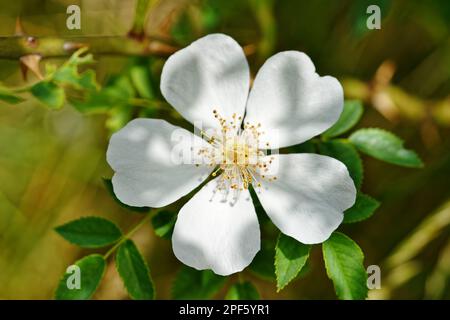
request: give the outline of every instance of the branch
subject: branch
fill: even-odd
[[[159,39],[148,37],[141,40],[125,36],[91,36],[69,37],[42,37],[20,36],[15,36],[11,37],[0,37],[0,59],[18,59],[23,56],[31,54],[37,54],[45,58],[69,57],[75,50],[85,46],[89,47],[89,51],[96,55],[152,55],[164,57],[168,56],[177,50],[178,48]]]

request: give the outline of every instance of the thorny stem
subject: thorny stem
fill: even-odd
[[[150,213],[146,214],[146,216],[132,228],[129,232],[124,235],[122,235],[118,242],[107,251],[104,255],[104,259],[107,260],[112,253],[124,242],[130,238],[136,231],[146,223],[149,221],[152,216],[152,214],[157,212],[157,210],[152,210]]]
[[[23,56],[33,54],[38,54],[45,58],[51,58],[66,57],[70,56],[73,52],[82,47],[88,47],[89,51],[97,55],[142,55],[140,56],[150,55],[166,57],[175,52],[178,48],[164,40],[151,37],[147,37],[143,39],[137,39],[127,36],[90,36],[68,37],[41,37],[21,36],[4,37],[0,37],[0,59],[18,59]]]

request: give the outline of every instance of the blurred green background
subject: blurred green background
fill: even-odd
[[[446,0],[410,1],[256,0],[215,0],[207,1],[163,0],[152,1],[145,29],[147,35],[165,39],[180,48],[205,34],[216,32],[228,33],[244,46],[253,76],[266,58],[279,51],[298,50],[306,52],[313,60],[319,73],[332,75],[342,81],[346,97],[364,100],[365,112],[359,127],[381,127],[392,131],[404,139],[407,147],[416,150],[425,162],[424,169],[404,169],[364,157],[365,173],[363,191],[381,201],[382,205],[372,218],[361,223],[342,226],[342,230],[356,241],[365,252],[365,266],[375,264],[381,267],[381,290],[371,290],[369,297],[375,299],[450,299],[450,36],[450,2]],[[83,114],[68,105],[58,111],[51,111],[31,99],[13,106],[0,102],[0,299],[51,299],[60,277],[68,265],[89,252],[69,244],[53,231],[54,227],[80,216],[99,215],[113,219],[125,230],[138,221],[140,216],[121,209],[108,194],[101,179],[112,175],[104,157],[109,135],[132,117],[153,114],[154,110],[138,110],[130,105],[111,113]],[[18,33],[17,20],[20,16],[21,32],[31,36],[72,37],[110,36],[119,41],[132,27],[135,14],[135,0],[44,0],[17,0],[0,3],[0,37],[9,37]],[[309,271],[278,294],[273,282],[262,280],[250,273],[243,275],[254,280],[264,299],[335,299],[335,294],[323,268],[320,246],[315,246],[312,252]],[[170,298],[171,283],[180,265],[173,255],[169,241],[156,237],[149,224],[133,237],[148,260],[160,300]],[[152,90],[158,96],[158,77],[164,58],[156,57],[131,58],[123,54],[98,54],[94,54],[99,83],[104,84],[115,75],[125,73],[137,62],[148,67]],[[122,299],[127,297],[114,267],[111,263],[95,299]],[[18,59],[4,58],[0,60],[0,82],[7,86],[19,86],[25,84]],[[71,4],[81,5],[82,30],[69,30],[65,27],[66,9]],[[376,3],[381,9],[382,21],[381,30],[368,30],[366,7]],[[44,63],[64,63],[65,57],[48,59],[44,56]],[[28,74],[28,83],[36,80],[32,74]],[[164,118],[165,110],[155,113]]]

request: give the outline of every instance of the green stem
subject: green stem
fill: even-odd
[[[149,213],[138,223],[127,233],[120,238],[118,242],[107,251],[104,255],[104,259],[107,260],[112,253],[124,242],[130,238],[137,230],[150,220],[152,213],[156,212],[158,210],[153,210],[153,211]]]
[[[130,104],[134,105],[133,106],[149,108],[147,107],[161,107],[164,103],[163,101],[159,100],[154,100],[142,98],[131,98],[130,100]]]
[[[133,99],[129,99],[129,104],[136,107],[147,108],[155,108],[161,110],[167,110],[170,112],[170,116],[174,118],[175,119],[183,119],[180,115],[171,105],[164,101],[141,98],[131,98]]]
[[[123,36],[90,36],[68,37],[38,37],[16,36],[11,36],[7,37],[0,37],[0,59],[18,59],[23,56],[31,54],[38,54],[45,58],[50,58],[67,57],[81,47],[89,47],[89,51],[96,55],[122,55],[161,56],[165,57],[175,52],[178,48],[162,39],[158,39],[150,37],[143,39],[135,39],[131,37]]]
[[[33,84],[20,87],[14,88],[9,88],[11,91],[18,94],[30,91],[30,90],[33,86],[36,83],[33,83]]]

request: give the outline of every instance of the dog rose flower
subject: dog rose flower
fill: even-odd
[[[160,119],[135,119],[112,136],[107,153],[107,161],[115,172],[112,181],[116,196],[124,203],[134,206],[163,207],[188,194],[208,178],[213,177],[180,209],[172,237],[173,252],[180,261],[197,269],[211,269],[218,275],[228,275],[240,271],[249,265],[260,248],[260,228],[249,190],[250,184],[255,190],[258,198],[268,216],[283,233],[305,244],[321,243],[327,239],[343,220],[343,212],[354,204],[356,195],[355,186],[344,164],[330,157],[314,154],[277,154],[266,150],[275,150],[304,142],[325,131],[337,121],[343,109],[343,90],[338,81],[330,76],[319,77],[310,58],[306,54],[295,51],[281,52],[268,59],[257,74],[251,89],[249,69],[243,50],[234,39],[222,34],[213,34],[204,37],[172,55],[164,65],[161,78],[161,92],[168,102],[187,120],[197,127],[201,126],[201,134],[196,135]],[[190,155],[189,161],[177,161],[177,155]]]

